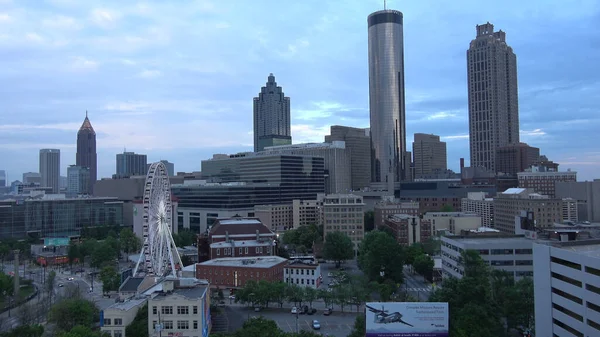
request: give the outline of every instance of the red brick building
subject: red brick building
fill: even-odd
[[[247,257],[219,258],[210,260],[196,265],[196,278],[208,280],[212,287],[227,288],[242,288],[249,280],[260,281],[258,280],[275,281],[283,281],[284,267],[288,264],[288,260],[277,256],[267,256],[265,257]]]
[[[402,245],[408,246],[418,242],[425,242],[431,238],[433,234],[432,224],[430,220],[421,219],[418,217],[402,214],[391,216],[384,220],[384,226],[390,229],[397,242]]]
[[[252,218],[232,217],[234,218],[218,219],[208,234],[209,254],[209,259],[229,257],[242,257],[271,256],[275,255],[276,251],[275,244],[276,234],[274,233],[257,218]]]

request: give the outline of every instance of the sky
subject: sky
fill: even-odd
[[[165,159],[175,163],[175,171],[200,171],[200,162],[216,153],[233,153],[252,150],[252,103],[271,72],[291,101],[293,143],[322,142],[331,125],[369,127],[368,88],[367,15],[383,8],[383,0],[304,0],[158,1],[0,0],[0,168],[7,171],[9,181],[20,179],[23,172],[38,172],[39,148],[60,148],[62,175],[75,160],[76,134],[87,112],[97,135],[99,177],[108,177],[115,172],[115,155],[126,150],[147,154],[149,162]],[[537,147],[563,170],[577,170],[579,181],[600,178],[600,148],[594,138],[600,128],[600,35],[596,29],[600,18],[599,0],[510,0],[486,4],[478,0],[432,0],[412,1],[388,0],[388,7],[404,13],[404,37],[407,139],[410,145],[413,133],[434,133],[447,142],[448,167],[458,171],[460,156],[469,161],[466,67],[466,51],[476,32],[475,25],[490,22],[507,33],[507,41],[517,55],[521,141]]]

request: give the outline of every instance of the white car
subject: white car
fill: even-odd
[[[291,310],[291,314],[298,314],[299,312],[297,307],[293,307]]]
[[[75,279],[73,277],[69,277],[68,280],[68,281],[72,281]]]

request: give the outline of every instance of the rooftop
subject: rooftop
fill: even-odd
[[[211,248],[215,248],[236,247],[242,247],[249,246],[247,247],[262,246],[271,246],[273,245],[273,241],[269,239],[270,240],[263,240],[259,241],[255,240],[248,240],[240,241],[232,240],[231,242],[223,241],[212,243],[210,245]]]
[[[144,281],[144,277],[130,277],[125,280],[125,282],[120,286],[119,291],[122,292],[137,292],[138,288],[143,281]]]
[[[459,236],[445,237],[449,240],[455,240],[460,242],[464,244],[473,245],[498,244],[498,243],[513,244],[529,242],[533,243],[533,241],[526,238],[522,235],[505,235],[501,234],[490,236],[491,235],[483,236]],[[443,236],[442,240],[446,239]]]
[[[134,308],[143,304],[147,301],[147,298],[143,297],[145,298],[131,299],[127,300],[123,302],[118,302],[111,305],[106,309],[105,310],[109,309],[125,311],[128,311]]]
[[[600,258],[600,239],[590,239],[592,240],[569,241],[565,242],[555,241],[539,241],[536,243],[550,245],[554,247],[577,253],[583,255],[595,258]]]
[[[233,219],[221,220],[219,220],[219,224],[223,225],[242,224],[263,224],[257,219],[237,218]]]
[[[215,266],[238,267],[269,268],[284,262],[287,262],[288,260],[278,256],[270,256],[268,257],[261,257],[249,258],[245,257],[229,258],[220,258],[214,259],[200,263],[198,265],[205,266]]]
[[[505,191],[501,193],[504,194],[520,194],[528,190],[525,188],[510,188]]]

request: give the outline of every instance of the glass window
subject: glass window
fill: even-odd
[[[196,314],[198,314],[198,306],[193,306],[193,312],[194,316]]]
[[[177,306],[177,314],[180,315],[188,315],[189,313],[189,307],[187,306]]]
[[[177,329],[180,330],[185,330],[189,329],[189,321],[185,320],[178,320],[177,323]]]

